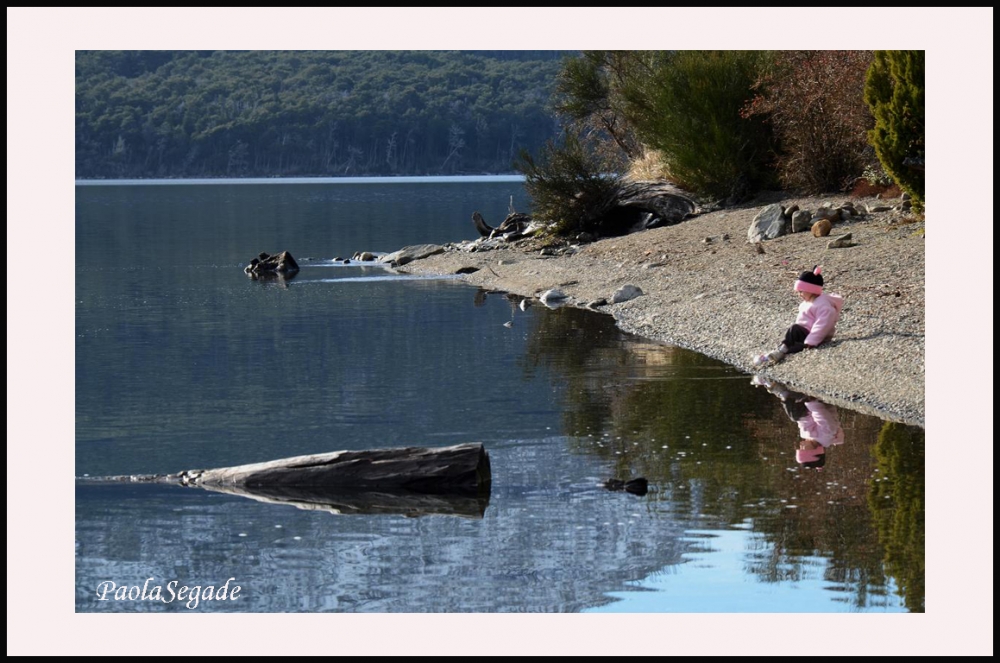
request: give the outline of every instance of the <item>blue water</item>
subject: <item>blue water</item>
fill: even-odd
[[[490,455],[494,479],[486,507],[431,510],[430,515],[330,513],[171,486],[78,484],[76,492],[76,609],[81,612],[140,611],[552,612],[559,611],[699,612],[894,612],[923,610],[923,432],[840,410],[846,438],[821,471],[800,469],[793,458],[799,430],[776,397],[726,365],[690,352],[623,335],[606,316],[572,309],[518,308],[519,298],[480,292],[454,278],[407,278],[378,267],[333,265],[333,257],[476,237],[470,215],[478,209],[490,223],[530,206],[517,178],[370,181],[314,180],[241,182],[89,183],[76,188],[76,475],[174,472],[346,449],[483,442]],[[150,577],[154,585],[218,586],[231,578],[243,588],[237,601],[202,601],[98,600],[100,582],[139,587]],[[290,281],[254,282],[241,269],[257,252],[290,250],[303,267]],[[642,476],[651,484],[645,497],[603,489],[605,478]]]

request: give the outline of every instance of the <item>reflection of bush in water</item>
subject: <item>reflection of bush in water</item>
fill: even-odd
[[[863,607],[883,602],[887,587],[882,547],[867,498],[876,463],[872,452],[882,421],[850,411],[839,411],[848,440],[834,449],[823,472],[791,472],[798,427],[786,417],[778,399],[761,389],[749,387],[749,377],[737,376],[722,363],[693,352],[652,343],[619,331],[611,317],[567,308],[535,315],[523,365],[529,375],[543,367],[565,388],[563,430],[573,451],[604,458],[618,477],[646,476],[656,491],[644,499],[668,502],[677,518],[700,528],[725,528],[751,520],[755,535],[746,556],[747,572],[765,582],[793,581],[806,575],[807,557],[818,554],[830,559],[823,576],[852,594],[852,604]],[[788,509],[782,499],[799,507]]]
[[[757,411],[770,397],[742,388],[736,389],[732,381],[706,381],[697,389],[692,389],[689,380],[726,368],[723,363],[690,351],[646,341],[618,330],[611,317],[577,309],[563,308],[534,317],[536,326],[529,338],[523,366],[530,377],[541,365],[551,370],[566,385],[565,434],[578,437],[614,431],[619,435],[633,436],[632,431],[639,431],[644,438],[680,434],[685,430],[697,428],[703,432],[714,439],[744,435],[739,418],[732,413]]]
[[[925,434],[922,429],[886,422],[879,434],[875,454],[882,477],[880,481],[872,483],[868,498],[877,526],[881,543],[884,547],[886,571],[896,579],[900,594],[911,611],[924,612],[925,556],[925,506],[924,502],[925,480],[924,447]]]

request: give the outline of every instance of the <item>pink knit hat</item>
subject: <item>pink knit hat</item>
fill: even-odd
[[[823,293],[823,287],[824,281],[822,275],[822,266],[815,266],[812,271],[805,271],[799,276],[794,285],[794,290],[819,295]]]

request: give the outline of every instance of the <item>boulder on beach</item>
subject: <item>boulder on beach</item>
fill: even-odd
[[[824,237],[829,235],[832,229],[832,222],[828,219],[821,219],[813,224],[811,231],[815,237]]]
[[[764,208],[753,220],[748,230],[748,241],[754,243],[779,237],[788,234],[791,228],[791,221],[785,214],[784,210],[780,204],[772,204]]]
[[[612,295],[611,302],[613,304],[625,302],[643,295],[643,291],[637,286],[630,284],[626,284],[621,287]]]
[[[802,232],[809,229],[812,224],[812,212],[808,210],[797,210],[792,214],[791,221],[791,230],[793,233]]]

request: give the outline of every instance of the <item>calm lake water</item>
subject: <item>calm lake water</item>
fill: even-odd
[[[801,468],[795,458],[805,406],[783,404],[778,387],[753,386],[749,376],[704,356],[622,334],[608,316],[572,309],[518,308],[519,299],[480,291],[451,278],[414,280],[373,267],[333,266],[331,259],[361,250],[390,251],[408,244],[473,239],[472,211],[496,224],[512,202],[521,212],[529,208],[522,185],[510,178],[385,180],[77,185],[76,194],[76,475],[163,473],[346,449],[483,442],[490,455],[494,478],[488,503],[456,515],[330,514],[185,488],[147,485],[76,485],[76,610],[188,612],[187,602],[97,600],[99,584],[166,586],[240,585],[238,601],[200,601],[195,611],[492,612],[618,611],[631,612],[922,612],[924,608],[924,431],[833,408],[824,410],[843,429],[843,443],[830,448],[822,470]],[[253,282],[240,268],[257,253],[289,250],[303,266],[288,282]],[[647,477],[650,493],[640,496],[603,489],[606,478]]]

